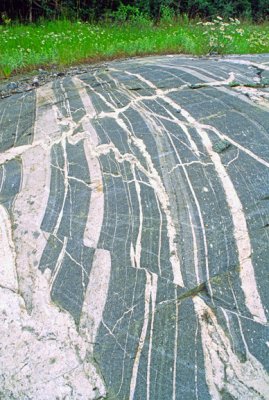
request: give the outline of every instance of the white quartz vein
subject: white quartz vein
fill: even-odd
[[[175,243],[176,231],[170,209],[169,198],[162,181],[153,163],[150,155],[143,141],[133,135],[132,135],[123,119],[119,115],[119,109],[115,109],[113,113],[108,113],[110,117],[113,117],[121,128],[125,131],[130,139],[140,152],[143,157],[146,161],[148,170],[146,170],[136,156],[130,153],[126,153],[123,155],[119,152],[118,148],[111,143],[110,144],[100,145],[96,147],[96,154],[107,154],[111,151],[113,151],[115,157],[118,162],[126,161],[136,165],[136,167],[146,175],[150,183],[155,191],[161,206],[167,218],[167,225],[170,253],[171,253],[170,260],[172,266],[174,277],[174,283],[184,287],[180,266],[180,262],[177,248]],[[105,118],[106,114],[103,112],[97,116],[99,118]],[[97,93],[106,104],[107,100],[101,94]],[[111,107],[114,107],[109,103],[107,104]]]
[[[54,276],[47,269],[43,274],[37,269],[49,235],[41,231],[41,225],[48,202],[50,183],[50,153],[53,145],[61,142],[65,153],[65,166],[64,171],[66,192],[68,187],[67,155],[65,149],[66,140],[75,143],[86,138],[86,133],[79,133],[72,137],[76,125],[71,117],[59,119],[60,113],[57,108],[51,83],[37,90],[37,108],[33,144],[13,148],[0,155],[0,164],[19,156],[22,158],[23,177],[20,191],[13,204],[13,216],[15,225],[12,242],[10,237],[11,229],[8,225],[7,214],[4,218],[2,205],[0,209],[0,218],[5,219],[1,225],[2,243],[8,239],[10,244],[5,243],[5,254],[0,244],[0,251],[4,264],[0,263],[0,277],[8,273],[14,290],[19,286],[19,293],[8,292],[1,287],[1,316],[7,315],[4,322],[0,317],[1,335],[5,347],[0,356],[1,374],[4,379],[4,384],[1,380],[1,390],[11,391],[16,398],[29,396],[37,400],[43,400],[46,391],[48,398],[66,398],[70,396],[87,399],[94,399],[100,395],[105,395],[105,390],[102,382],[92,363],[87,358],[87,352],[92,349],[83,334],[79,334],[71,316],[52,303],[50,297],[50,290],[65,255],[69,255],[79,268],[85,269],[66,250],[67,238],[63,238],[63,249],[58,259]],[[14,256],[18,277],[12,272]],[[69,128],[61,133],[61,124]],[[69,105],[65,105],[70,115]]]
[[[10,219],[8,214],[5,208],[0,204],[0,283],[1,287],[4,287],[14,291],[18,290],[17,282],[16,265],[16,254],[12,236],[12,227]]]
[[[214,400],[221,400],[223,390],[227,391],[234,399],[243,400],[255,399],[256,400],[263,400],[268,398],[269,386],[269,378],[261,363],[249,352],[247,352],[247,360],[242,363],[234,352],[231,344],[223,329],[219,324],[215,315],[209,306],[198,296],[193,298],[195,310],[200,323],[203,349],[205,360],[206,379],[209,389],[211,395]]]
[[[246,221],[242,204],[236,191],[231,179],[226,171],[219,155],[212,150],[212,144],[208,134],[207,129],[217,132],[217,129],[210,126],[201,124],[193,118],[190,114],[154,85],[139,74],[133,74],[128,72],[128,75],[132,75],[143,82],[156,91],[156,95],[164,100],[170,106],[174,109],[179,111],[186,121],[194,127],[199,135],[209,155],[221,182],[226,195],[226,200],[229,206],[233,221],[234,227],[234,236],[236,241],[239,257],[240,271],[240,275],[242,287],[245,297],[246,306],[256,320],[262,323],[267,323],[267,319],[264,311],[256,283],[254,270],[251,258],[252,250]],[[259,160],[261,162],[260,158],[256,156]]]
[[[130,385],[129,400],[133,400],[135,395],[135,391],[140,360],[143,349],[145,342],[148,329],[150,314],[150,301],[152,301],[152,313],[155,309],[156,296],[157,288],[157,276],[149,273],[150,272],[146,271],[145,299],[144,312],[144,318],[141,332],[137,349],[136,348],[136,353],[133,365]],[[147,400],[149,399],[149,392],[150,388],[149,383],[150,376],[149,378],[150,359],[148,359],[147,378]],[[153,329],[153,325],[151,325],[150,330]],[[150,357],[151,352],[148,356]]]

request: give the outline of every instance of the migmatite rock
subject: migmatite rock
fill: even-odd
[[[72,77],[63,77],[33,91],[13,95],[0,101],[0,399],[40,400],[67,399],[162,400],[232,400],[269,399],[269,298],[268,294],[269,260],[269,92],[264,78],[269,72],[269,56],[253,56],[198,59],[179,56],[154,57],[110,63],[105,69]]]

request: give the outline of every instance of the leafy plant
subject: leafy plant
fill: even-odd
[[[10,77],[11,73],[12,73],[12,69],[10,65],[6,65],[1,67],[0,68],[1,75],[5,77],[6,78]]]
[[[252,32],[247,39],[246,39],[248,43],[251,50],[251,51],[255,52],[259,51],[260,52],[265,52],[268,47],[269,43],[269,37],[267,32],[267,34],[264,32]]]
[[[170,24],[175,20],[175,12],[171,7],[164,5],[162,5],[160,9],[161,20],[163,23]]]
[[[133,24],[140,25],[144,25],[150,22],[149,17],[137,7],[130,5],[125,5],[121,3],[118,9],[118,10],[111,14],[116,22],[125,23],[127,22]]]
[[[211,22],[198,22],[197,25],[201,25],[204,29],[203,34],[208,41],[208,47],[209,53],[215,52],[221,54],[228,52],[231,47],[236,51],[235,45],[235,41],[238,36],[243,36],[245,30],[240,26],[241,22],[237,19],[229,18],[229,22],[225,22],[222,17],[219,16]]]

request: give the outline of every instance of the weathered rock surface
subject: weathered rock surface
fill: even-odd
[[[219,59],[196,59],[175,56],[147,58],[111,63],[105,68],[73,77],[65,76],[32,91],[15,94],[0,101],[0,399],[91,399],[146,400],[269,399],[269,328],[268,263],[269,253],[269,92],[266,81],[269,69],[269,56],[230,57]]]

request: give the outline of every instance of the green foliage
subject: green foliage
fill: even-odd
[[[259,32],[253,31],[248,36],[247,41],[250,52],[256,53],[261,52],[267,52],[268,50],[268,43],[269,41],[268,36],[268,32],[262,32],[264,31]]]
[[[151,24],[150,18],[149,17],[146,13],[142,11],[137,7],[130,5],[124,5],[122,2],[117,10],[118,11],[113,12],[111,15],[114,21],[120,23],[126,23],[126,22],[130,24],[140,25]]]
[[[244,33],[244,29],[240,28],[240,21],[237,19],[230,18],[228,22],[225,22],[222,17],[219,16],[211,22],[200,22],[197,24],[204,28],[202,33],[206,38],[208,42],[208,52],[221,54],[228,53],[232,48],[236,52],[238,51],[237,46],[238,42],[237,39],[240,35],[242,37]]]
[[[199,55],[217,52],[222,54],[237,53],[250,53],[269,52],[269,24],[255,25],[246,22],[242,23],[234,19],[226,20],[219,17],[210,22],[193,23],[186,15],[177,20],[173,20],[173,15],[166,15],[164,19],[160,24],[153,26],[148,23],[137,24],[137,13],[130,16],[132,23],[126,22],[110,24],[105,23],[93,24],[85,22],[64,20],[44,21],[38,24],[18,25],[13,24],[0,25],[0,77],[8,77],[13,73],[21,70],[54,65],[68,65],[79,62],[98,61],[135,55],[154,54],[181,53]]]
[[[162,5],[160,9],[160,11],[161,21],[164,23],[170,24],[174,21],[176,16],[175,11],[174,9],[166,5]]]
[[[162,0],[0,0],[0,14],[5,13],[2,22],[13,20],[28,21],[32,19],[37,20],[41,17],[49,19],[66,18],[73,20],[78,19],[94,21],[107,19],[107,16],[115,18],[119,21],[133,20],[143,22],[145,17],[148,16],[156,21],[163,20],[167,22],[173,20],[175,16],[185,14],[190,18],[214,19],[219,15],[226,19],[230,17],[234,18],[253,19],[257,21],[267,20],[269,13],[269,0]]]
[[[2,68],[0,65],[0,77],[1,75],[5,77],[3,78],[7,78],[10,77],[10,76],[12,72],[12,68],[8,63],[7,65],[3,65]]]

